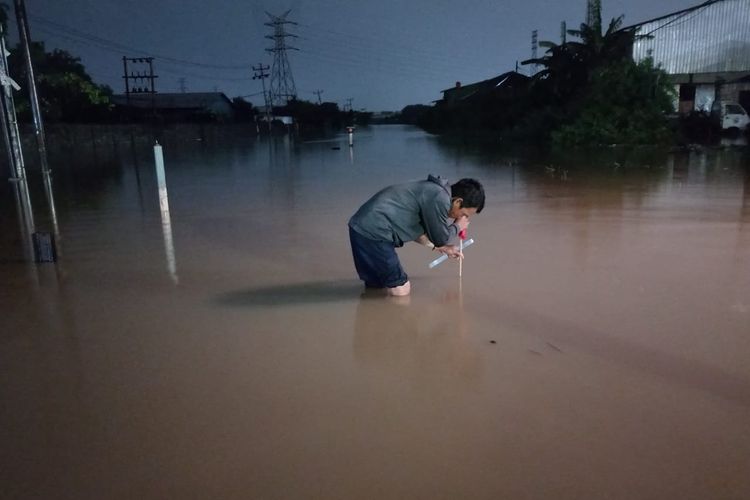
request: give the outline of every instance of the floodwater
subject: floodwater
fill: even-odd
[[[750,161],[746,149],[722,149],[646,155],[612,152],[601,156],[544,158],[446,143],[407,126],[377,126],[357,131],[352,150],[343,135],[327,141],[245,139],[163,142],[167,185],[160,191],[149,144],[121,144],[115,157],[83,165],[86,153],[53,159],[57,167],[54,180],[60,256],[58,264],[28,265],[11,186],[2,186],[0,384],[0,497],[11,499],[296,499],[748,499],[750,492]],[[412,243],[399,251],[412,283],[412,297],[400,302],[362,293],[351,260],[345,221],[368,196],[387,184],[424,177],[429,173],[481,179],[488,194],[486,209],[472,221],[461,282],[455,261],[428,270],[434,254]],[[51,220],[38,174],[31,174],[30,187],[37,229],[51,232]]]

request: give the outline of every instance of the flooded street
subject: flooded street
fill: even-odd
[[[540,159],[451,144],[406,126],[375,126],[357,131],[351,151],[346,136],[306,142],[290,138],[163,142],[167,186],[160,197],[150,144],[121,144],[115,157],[77,169],[54,166],[60,257],[58,264],[27,264],[11,184],[0,186],[0,315],[0,440],[2,447],[0,482],[3,498],[108,499],[339,499],[746,499],[750,497],[750,160],[747,149],[706,150],[639,157],[615,152],[603,158]],[[362,202],[385,185],[426,177],[430,172],[454,180],[471,176],[484,183],[488,204],[472,221],[461,282],[455,261],[427,269],[435,254],[412,242],[398,252],[412,283],[412,296],[399,302],[364,294],[352,264],[346,221]],[[38,230],[52,231],[39,174],[32,172],[30,186]]]

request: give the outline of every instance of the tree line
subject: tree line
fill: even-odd
[[[634,63],[631,56],[633,43],[639,38],[634,29],[622,29],[623,16],[611,20],[607,29],[603,31],[600,19],[590,26],[584,22],[578,30],[567,30],[572,40],[561,43],[541,42],[546,51],[542,57],[523,61],[523,65],[535,65],[541,69],[525,81],[519,78],[515,85],[478,92],[458,103],[439,101],[434,106],[409,106],[402,111],[403,120],[414,123],[429,131],[439,133],[476,131],[515,141],[549,142],[565,146],[624,144],[655,144],[667,142],[674,138],[669,118],[675,93],[666,73],[649,59]]]

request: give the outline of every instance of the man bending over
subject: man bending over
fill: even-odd
[[[410,281],[402,268],[395,249],[410,241],[416,241],[453,258],[463,258],[458,246],[448,243],[469,226],[469,218],[483,209],[485,197],[482,185],[477,180],[465,178],[450,186],[438,176],[429,175],[426,180],[406,183],[387,187],[377,193],[361,206],[349,221],[349,234],[355,266],[358,274],[368,288],[385,288],[390,295],[401,296],[410,294]]]

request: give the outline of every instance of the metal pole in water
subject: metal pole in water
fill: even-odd
[[[59,238],[59,229],[51,177],[51,170],[48,163],[45,134],[36,87],[34,72],[30,51],[31,38],[29,29],[24,0],[14,0],[14,4],[20,41],[24,55],[29,91],[29,98],[32,110],[36,140],[45,189],[45,193],[48,203],[55,236]]]
[[[30,51],[30,34],[27,21],[24,0],[14,0],[14,4],[18,28],[19,37],[24,55],[24,59],[26,68],[30,102],[32,110],[34,125],[42,170],[43,173],[49,173],[47,158],[44,129],[40,109]]]
[[[25,248],[31,261],[37,260],[35,254],[32,240],[35,229],[35,225],[32,206],[27,185],[25,168],[12,91],[21,89],[19,85],[9,77],[7,58],[9,53],[6,49],[4,34],[0,26],[0,109],[0,123],[8,157],[8,163],[12,171],[11,181],[15,183],[15,190],[18,214]]]

